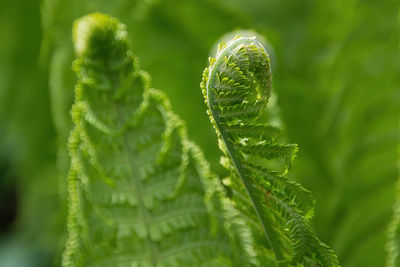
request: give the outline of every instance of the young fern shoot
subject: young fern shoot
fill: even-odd
[[[297,150],[297,145],[279,143],[280,128],[264,122],[262,118],[262,112],[267,103],[272,91],[272,80],[269,58],[263,46],[255,38],[235,37],[231,42],[220,44],[216,58],[210,58],[210,66],[204,70],[201,86],[211,121],[217,133],[220,147],[226,156],[221,159],[222,164],[231,171],[231,176],[224,182],[231,189],[233,202],[251,227],[253,234],[258,246],[257,250],[259,259],[263,266],[291,266],[295,265],[312,266],[339,266],[338,261],[332,250],[318,239],[311,229],[309,219],[313,213],[313,201],[310,192],[294,181],[286,177],[287,170]]]
[[[74,126],[69,138],[70,170],[68,180],[68,238],[62,261],[63,266],[218,266],[233,266],[232,258],[238,263],[251,264],[255,261],[250,232],[230,204],[221,198],[223,191],[215,176],[211,174],[200,150],[187,138],[185,125],[171,110],[170,103],[164,94],[157,90],[149,88],[149,76],[139,68],[137,59],[130,50],[125,26],[115,19],[98,13],[79,18],[74,27],[74,43],[77,56],[74,67],[78,80],[75,90],[75,102],[71,112]],[[221,216],[226,215],[229,219],[222,223]],[[228,229],[228,234],[223,230]]]

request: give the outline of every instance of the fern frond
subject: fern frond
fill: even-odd
[[[150,87],[149,75],[139,69],[138,60],[129,49],[125,26],[115,19],[98,13],[79,18],[74,27],[74,43],[77,57],[73,67],[79,79],[75,89],[75,101],[71,113],[74,126],[69,139],[69,150],[71,161],[68,182],[69,205],[68,228],[69,236],[63,258],[63,266],[231,266],[237,264],[248,266],[256,263],[252,237],[246,225],[230,202],[223,198],[224,192],[216,177],[212,175],[202,153],[187,137],[185,125],[171,110],[170,103],[163,93]]]
[[[264,48],[255,38],[236,37],[226,45],[221,43],[215,59],[210,58],[210,66],[204,71],[201,86],[209,112],[210,118],[219,138],[220,147],[226,156],[222,161],[223,165],[231,170],[231,177],[224,181],[233,191],[233,201],[252,227],[256,240],[262,240],[262,248],[259,248],[259,258],[267,257],[279,264],[301,264],[307,266],[339,266],[338,261],[332,250],[320,241],[312,231],[308,220],[312,215],[313,200],[309,191],[285,176],[292,161],[297,151],[297,145],[281,144],[277,139],[279,131],[275,126],[266,124],[262,121],[261,114],[268,101],[272,91],[270,63],[268,56]]]

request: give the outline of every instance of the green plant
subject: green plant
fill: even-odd
[[[82,18],[75,23],[74,30],[75,49],[78,57],[74,64],[74,69],[78,76],[75,92],[75,102],[72,108],[72,118],[74,126],[69,139],[69,149],[71,164],[68,180],[69,213],[68,218],[68,238],[62,262],[64,266],[104,265],[109,266],[230,266],[232,258],[238,263],[248,264],[255,261],[252,256],[252,244],[248,230],[229,203],[222,199],[222,187],[210,172],[201,152],[187,137],[185,125],[171,110],[170,104],[164,94],[150,87],[149,75],[139,69],[138,60],[130,50],[124,25],[106,15],[95,13]],[[230,230],[226,235],[224,229]]]
[[[337,266],[338,262],[332,251],[317,239],[309,226],[308,220],[312,213],[313,202],[309,191],[284,176],[297,150],[296,145],[282,145],[275,142],[280,132],[279,128],[256,120],[271,94],[271,76],[268,56],[261,44],[252,38],[236,38],[226,46],[222,45],[216,59],[211,59],[210,70],[206,69],[202,86],[207,92],[211,117],[220,139],[220,146],[230,159],[224,158],[225,165],[232,171],[228,184],[234,195],[228,200],[216,177],[210,173],[209,168],[198,148],[187,139],[185,126],[171,110],[169,102],[161,92],[150,88],[148,74],[139,69],[138,60],[130,51],[125,26],[114,19],[98,12],[82,18],[75,23],[73,36],[77,59],[73,65],[78,77],[72,114],[74,126],[69,138],[70,168],[68,179],[68,238],[63,258],[63,266],[83,266],[95,264],[117,265],[174,266],[287,265],[291,264]]]
[[[170,100],[174,111],[187,125],[188,136],[202,148],[213,172],[219,174],[226,186],[216,194],[204,193],[205,203],[211,222],[218,224],[217,231],[236,232],[226,228],[226,213],[211,211],[223,203],[239,207],[232,190],[232,175],[218,163],[221,154],[198,88],[200,70],[205,67],[207,57],[216,53],[210,49],[227,31],[235,34],[250,29],[257,32],[257,39],[266,47],[271,60],[274,82],[274,92],[266,108],[273,111],[271,115],[280,115],[280,121],[262,111],[260,122],[275,123],[284,129],[276,139],[277,143],[297,143],[300,149],[290,167],[289,176],[312,192],[316,203],[313,217],[308,216],[308,222],[318,238],[333,248],[342,265],[347,267],[370,266],[397,265],[398,245],[398,195],[395,183],[399,176],[398,159],[400,99],[399,94],[399,0],[340,0],[336,1],[220,0],[167,1],[151,0],[16,0],[3,3],[0,13],[0,31],[3,38],[0,48],[0,266],[59,267],[61,253],[65,245],[66,190],[69,165],[67,142],[72,125],[70,115],[76,78],[71,66],[75,56],[70,32],[73,21],[86,14],[100,12],[117,17],[126,24],[134,53],[140,58],[140,66],[152,75],[152,86],[163,90]],[[259,249],[267,246],[264,235],[253,234],[247,240]],[[268,169],[285,171],[285,161],[274,159]],[[269,266],[274,263],[263,263],[258,256],[256,264]],[[210,195],[219,200],[210,205]],[[270,47],[261,41],[266,36]],[[269,248],[266,253],[275,261]],[[390,223],[389,240],[386,232]],[[214,176],[215,185],[221,186]]]
[[[267,256],[277,262],[283,262],[295,264],[330,266],[337,266],[338,262],[335,255],[325,244],[321,243],[312,231],[308,221],[313,213],[313,202],[309,191],[305,190],[302,186],[286,177],[287,170],[297,150],[297,145],[280,144],[278,140],[280,132],[279,128],[263,121],[262,112],[267,103],[272,91],[272,78],[269,58],[263,46],[253,38],[238,37],[226,44],[221,43],[216,58],[210,58],[210,65],[204,72],[201,86],[209,111],[210,118],[219,138],[220,147],[226,156],[221,160],[223,165],[231,171],[231,176],[227,182],[233,193],[233,199],[237,207],[252,226],[253,232],[256,236],[256,240],[265,240],[259,244],[259,256]],[[273,252],[268,253],[267,249]]]

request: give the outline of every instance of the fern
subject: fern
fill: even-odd
[[[75,102],[71,112],[74,125],[68,143],[71,160],[68,182],[69,207],[68,224],[69,235],[62,261],[63,266],[231,266],[233,258],[236,263],[248,265],[256,262],[251,234],[229,201],[223,199],[223,191],[216,177],[212,175],[201,151],[187,139],[185,125],[171,110],[170,104],[165,95],[157,90],[149,88],[149,76],[139,68],[138,60],[130,50],[124,25],[106,15],[95,13],[82,18],[74,24],[74,45],[78,57],[74,64],[74,69],[78,76],[75,92]]]
[[[279,129],[275,126],[263,122],[261,114],[272,92],[270,63],[267,53],[260,43],[254,38],[237,37],[227,44],[221,43],[216,58],[210,58],[210,66],[204,70],[201,86],[209,111],[210,118],[219,138],[220,147],[226,156],[222,160],[223,165],[231,170],[231,178],[225,181],[230,187],[233,193],[233,199],[237,207],[252,226],[253,232],[257,240],[263,240],[258,249],[260,258],[266,257],[278,263],[329,266],[337,266],[338,262],[332,250],[320,241],[312,231],[308,220],[312,215],[312,207],[313,203],[310,192],[297,183],[286,177],[287,170],[297,150],[297,145],[280,144],[279,139]]]

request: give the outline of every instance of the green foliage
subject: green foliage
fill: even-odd
[[[92,265],[125,266],[230,266],[232,258],[247,265],[251,262],[252,242],[245,226],[228,202],[222,200],[223,192],[215,177],[210,172],[199,149],[187,139],[185,125],[171,110],[170,103],[162,92],[150,88],[149,76],[139,68],[138,60],[129,49],[125,25],[106,15],[95,13],[79,19],[74,25],[74,45],[78,57],[74,64],[74,69],[78,76],[72,113],[74,126],[69,139],[69,151],[71,159],[71,166],[68,178],[68,229],[69,235],[63,257],[63,266],[85,266]],[[222,216],[227,215],[227,221],[223,223]],[[223,226],[230,230],[226,236]],[[202,201],[205,196],[208,202]]]
[[[140,65],[151,73],[153,87],[162,88],[169,97],[176,113],[186,122],[188,134],[202,147],[213,171],[223,177],[228,174],[218,163],[220,153],[198,89],[199,70],[203,68],[211,47],[224,33],[250,29],[267,38],[273,49],[266,46],[272,60],[275,93],[267,105],[279,103],[280,123],[286,129],[278,136],[284,136],[288,143],[297,143],[300,149],[296,161],[292,163],[290,174],[313,193],[316,201],[315,214],[310,220],[310,224],[320,239],[332,246],[343,266],[382,266],[387,258],[385,248],[388,224],[393,216],[393,202],[395,198],[395,181],[399,178],[398,159],[400,99],[399,90],[399,4],[397,0],[282,1],[276,0],[194,0],[190,1],[170,0],[49,0],[37,1],[15,0],[2,3],[0,22],[0,102],[0,166],[6,166],[0,173],[1,220],[0,241],[0,266],[59,266],[60,258],[57,252],[65,243],[64,238],[66,176],[69,166],[66,144],[71,126],[69,111],[73,102],[73,88],[76,81],[71,65],[74,55],[71,39],[71,25],[76,18],[92,12],[103,12],[119,18],[126,23],[135,54],[141,58]],[[7,221],[9,210],[17,217]]]
[[[272,78],[269,58],[263,46],[255,38],[237,37],[227,44],[221,43],[216,58],[210,58],[210,65],[204,72],[201,85],[211,120],[219,138],[220,147],[226,157],[221,160],[226,168],[230,169],[232,175],[227,182],[233,194],[233,199],[237,207],[253,227],[253,232],[256,236],[256,240],[265,240],[259,250],[259,258],[268,257],[279,263],[284,263],[327,266],[339,266],[335,255],[325,244],[321,243],[312,231],[308,220],[312,213],[312,203],[310,192],[306,190],[300,185],[285,176],[289,166],[297,150],[297,146],[278,143],[279,129],[272,125],[264,123],[260,114],[266,105],[272,90]]]

